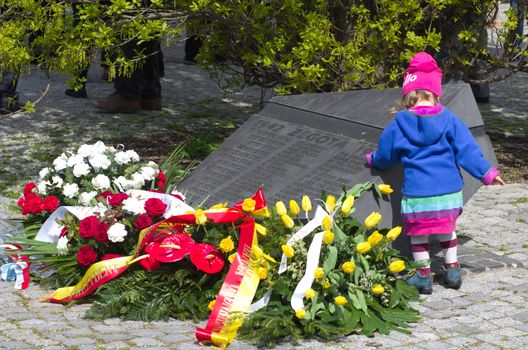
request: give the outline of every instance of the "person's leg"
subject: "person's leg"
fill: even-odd
[[[5,114],[13,112],[20,108],[18,100],[18,94],[16,93],[17,81],[17,75],[11,72],[0,72],[1,77],[0,82],[0,114]]]
[[[196,62],[196,56],[199,52],[200,48],[202,44],[201,40],[196,36],[191,36],[186,39],[185,44],[185,52],[184,63],[189,64],[195,64]]]
[[[462,283],[462,280],[459,266],[458,261],[457,253],[458,239],[455,232],[448,234],[441,234],[437,235],[439,242],[444,254],[444,264],[443,268],[444,272],[444,282],[448,288],[459,289]]]
[[[147,56],[142,68],[140,92],[140,105],[142,109],[151,110],[161,110],[161,95],[160,72],[162,68],[160,61],[162,58],[160,42],[155,40],[144,43],[140,47]]]
[[[411,250],[414,261],[422,263],[422,267],[418,268],[415,274],[406,280],[408,284],[417,287],[421,294],[432,294],[432,279],[430,266],[429,243],[429,235],[424,235],[422,236],[410,236]]]

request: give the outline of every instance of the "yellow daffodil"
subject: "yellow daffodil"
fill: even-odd
[[[242,204],[242,210],[245,212],[251,213],[255,210],[256,202],[254,199],[250,198],[245,198]]]
[[[332,213],[334,210],[336,204],[336,200],[335,196],[331,195],[328,195],[325,204],[326,204],[326,208],[329,213]]]
[[[375,226],[381,221],[382,217],[380,213],[378,212],[373,212],[365,219],[364,223],[366,228],[369,229]]]
[[[320,267],[316,268],[316,269],[314,273],[314,277],[318,279],[320,279],[324,277],[324,270]]]
[[[393,191],[393,190],[390,185],[386,184],[380,184],[378,187],[381,193],[387,195],[392,193]]]
[[[334,238],[334,233],[332,231],[328,230],[327,230],[325,231],[324,232],[323,237],[322,239],[325,244],[331,244],[333,242]]]
[[[301,205],[303,211],[305,212],[309,212],[312,210],[312,206],[310,198],[306,195],[303,195]]]
[[[258,233],[264,236],[268,235],[267,234],[267,228],[260,224],[256,223],[255,224],[255,228]]]
[[[209,208],[209,210],[214,211],[222,211],[226,209],[227,209],[227,203],[218,203]]]
[[[311,289],[307,289],[305,293],[305,297],[308,299],[312,299],[315,295],[315,291],[314,290],[310,288]]]
[[[262,280],[266,279],[268,275],[269,269],[265,267],[261,267],[259,273],[259,278]]]
[[[343,272],[348,273],[352,273],[354,270],[356,266],[354,262],[349,261],[344,263],[343,263],[341,267],[343,271]]]
[[[289,207],[290,211],[293,216],[297,216],[299,214],[300,210],[299,206],[295,200],[291,199],[289,203]]]
[[[396,226],[398,227],[395,227],[388,232],[386,236],[389,241],[395,241],[402,231],[402,227],[400,226]]]
[[[352,208],[354,203],[354,197],[353,195],[349,195],[345,200],[342,205],[341,207],[341,211],[343,215],[348,216],[351,211]]]
[[[200,225],[204,225],[207,221],[208,220],[203,210],[201,209],[196,209],[194,213],[195,217],[196,224]]]
[[[276,202],[275,206],[277,213],[280,217],[287,214],[287,210],[283,202],[281,201],[277,201],[279,202]]]
[[[294,222],[292,218],[290,216],[286,215],[282,215],[281,218],[282,221],[285,226],[286,227],[290,229],[294,227]]]
[[[330,217],[329,216],[325,216],[322,222],[322,228],[325,230],[331,230],[332,226],[332,221]]]
[[[277,263],[275,259],[268,255],[264,253],[264,251],[257,245],[253,245],[252,250],[252,251],[254,255],[257,260],[264,259],[269,261],[273,263]]]
[[[208,307],[208,310],[211,311],[212,311],[216,303],[216,299],[214,301],[213,299],[210,303],[209,301]]]
[[[348,303],[347,299],[345,297],[341,296],[338,296],[334,298],[335,304],[338,305],[344,305]]]
[[[303,319],[305,317],[306,313],[304,309],[300,309],[296,310],[295,314],[298,319]]]
[[[368,242],[361,242],[356,245],[356,251],[361,254],[362,254],[366,253],[370,251],[372,247],[370,243]]]
[[[327,289],[330,288],[331,284],[328,278],[325,278],[322,284],[323,289]]]
[[[385,291],[384,287],[380,284],[374,284],[371,290],[373,294],[377,295],[381,294]]]
[[[228,256],[228,260],[231,264],[233,263],[237,253],[234,253]]]
[[[389,268],[390,272],[394,273],[398,273],[404,270],[405,268],[405,262],[401,260],[396,260],[392,262],[391,261]]]
[[[375,231],[368,237],[367,241],[372,245],[370,246],[374,246],[380,243],[384,236],[377,231]]]
[[[234,249],[234,243],[230,235],[226,238],[225,238],[220,242],[219,247],[223,253],[227,253]]]
[[[282,245],[282,247],[281,247],[284,254],[287,258],[292,258],[295,254],[294,248],[289,245]]]

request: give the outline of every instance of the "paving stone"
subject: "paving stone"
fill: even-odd
[[[70,347],[88,345],[94,344],[96,342],[93,338],[87,337],[77,337],[75,338],[67,338],[63,341],[64,345],[66,345]]]
[[[126,343],[121,341],[117,341],[115,342],[105,343],[104,345],[105,349],[110,349],[108,350],[115,349],[128,349],[129,347],[130,346]]]
[[[135,338],[131,340],[131,344],[132,343],[138,346],[149,346],[147,347],[157,346],[159,345],[159,341],[155,339],[151,338],[147,338],[146,337],[142,338]]]

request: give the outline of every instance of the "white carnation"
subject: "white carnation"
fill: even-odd
[[[77,164],[84,162],[84,157],[78,154],[68,157],[67,164],[69,167],[73,167]]]
[[[135,151],[131,150],[127,150],[125,153],[128,155],[129,159],[133,162],[138,162],[140,160],[139,156]]]
[[[136,189],[141,189],[145,184],[145,180],[143,176],[139,173],[134,173],[128,183],[129,188]]]
[[[110,180],[106,175],[102,174],[98,174],[97,176],[93,178],[91,182],[95,189],[99,190],[106,189],[110,188]]]
[[[97,194],[97,192],[96,191],[93,191],[89,192],[84,192],[79,195],[81,203],[85,206],[89,206],[90,205],[92,200]]]
[[[40,181],[37,186],[39,194],[46,195],[47,193],[47,186],[51,186],[51,183],[48,181]]]
[[[94,148],[93,145],[84,144],[79,147],[78,152],[79,155],[85,158],[91,156]]]
[[[54,186],[58,188],[61,188],[64,182],[62,178],[59,176],[56,175],[52,177],[51,182],[53,185]]]
[[[147,181],[151,181],[155,179],[156,175],[156,169],[153,168],[149,166],[146,166],[141,168],[140,172],[143,178]]]
[[[128,181],[124,176],[120,176],[112,181],[122,192],[127,191],[129,182]]]
[[[68,251],[68,238],[65,236],[63,236],[59,238],[57,244],[57,249],[59,253],[59,255],[63,255],[67,253]]]
[[[79,192],[79,188],[77,184],[73,183],[74,184],[68,184],[65,184],[63,188],[63,193],[67,198],[71,198],[75,197],[78,193]]]
[[[84,162],[77,163],[73,168],[73,174],[75,177],[79,177],[88,175],[90,172],[90,166],[86,163],[83,161]]]
[[[52,168],[46,167],[42,169],[39,173],[39,177],[42,179],[47,175],[50,173],[51,169]]]
[[[97,154],[89,158],[89,162],[97,172],[101,169],[106,169],[111,165],[111,161],[110,160],[106,155],[102,154]]]
[[[135,215],[137,215],[145,213],[145,209],[144,208],[145,202],[133,197],[129,197],[123,201],[123,210],[127,211]]]
[[[117,163],[121,165],[129,163],[131,160],[129,154],[125,153],[127,152],[120,151],[115,154],[115,160]]]
[[[58,171],[62,170],[68,167],[67,163],[68,157],[63,153],[53,161],[53,165],[55,170]]]
[[[108,236],[108,239],[112,242],[123,242],[124,238],[127,234],[126,227],[121,223],[116,223],[110,227],[107,232]]]

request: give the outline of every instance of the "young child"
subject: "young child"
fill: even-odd
[[[457,237],[455,231],[456,218],[462,213],[463,199],[462,194],[463,182],[459,166],[487,185],[494,183],[504,184],[498,170],[490,165],[475,142],[468,128],[456,115],[440,104],[442,73],[433,57],[424,52],[419,52],[411,60],[406,72],[402,90],[402,109],[398,112],[395,120],[385,128],[380,138],[377,151],[366,155],[368,165],[385,171],[401,161],[404,170],[401,209],[404,232],[410,237],[411,249],[414,260],[422,262],[424,267],[407,280],[408,284],[416,286],[422,294],[432,294],[432,279],[429,261],[429,235],[437,235],[444,254],[444,281],[447,288],[459,289],[462,283],[459,265],[457,261]]]

